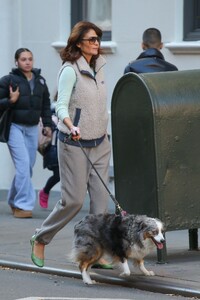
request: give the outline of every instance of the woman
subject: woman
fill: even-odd
[[[13,161],[15,166],[15,175],[8,193],[8,203],[10,206],[15,218],[31,218],[35,202],[36,196],[31,180],[33,167],[35,163],[38,144],[38,122],[41,115],[47,135],[51,135],[51,116],[49,92],[44,78],[40,74],[40,69],[33,69],[33,54],[28,48],[19,48],[15,54],[15,60],[16,68],[12,69],[11,73],[5,76],[0,79],[0,108],[3,109],[10,107],[13,112],[12,122],[10,130],[9,139],[7,144]]]
[[[108,174],[110,154],[110,146],[106,132],[108,121],[108,115],[106,103],[106,95],[103,68],[105,64],[105,60],[100,54],[100,42],[102,35],[102,30],[92,23],[88,22],[79,22],[73,28],[69,38],[67,45],[61,54],[63,65],[59,73],[58,88],[58,97],[56,106],[56,110],[59,120],[58,126],[59,132],[58,152],[61,184],[61,199],[56,205],[51,213],[43,223],[40,229],[37,229],[35,235],[31,238],[32,250],[32,262],[42,268],[44,264],[44,247],[51,241],[55,234],[67,224],[81,209],[86,195],[87,189],[90,197],[90,213],[96,214],[107,212],[108,197],[106,189],[102,184],[79,146],[78,139],[80,141],[90,159],[105,182],[108,182]],[[77,108],[81,110],[80,119],[78,120],[76,113]],[[104,265],[106,269],[110,265]]]

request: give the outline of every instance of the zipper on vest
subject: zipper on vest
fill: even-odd
[[[80,73],[85,75],[89,77],[95,81],[97,89],[99,89],[96,79],[90,72],[83,70],[81,71],[80,72]]]
[[[80,72],[80,73],[89,77],[95,80],[95,78],[90,72],[83,70],[81,71]]]

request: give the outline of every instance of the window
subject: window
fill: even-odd
[[[200,1],[198,0],[184,0],[184,35],[183,39],[186,41],[193,41],[200,40]]]
[[[85,20],[93,22],[103,30],[103,35],[102,40],[105,41],[110,41],[111,39],[111,0],[71,0],[71,26],[73,27],[78,21]]]

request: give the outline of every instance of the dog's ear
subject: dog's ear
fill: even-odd
[[[144,222],[146,221],[142,220],[138,223],[138,230],[144,232],[148,227],[148,225]]]
[[[144,239],[144,232],[145,232],[147,228],[147,224],[143,221],[145,220],[141,220],[136,224],[138,224],[137,233],[137,238],[136,240],[137,244],[141,247],[139,248],[143,248],[144,246],[142,242]]]

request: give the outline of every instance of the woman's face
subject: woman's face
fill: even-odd
[[[25,51],[21,53],[20,54],[20,55],[17,61],[16,62],[16,66],[17,64],[18,68],[20,68],[22,72],[26,73],[31,72],[31,71],[33,67],[33,56],[31,52]]]
[[[95,31],[92,29],[86,33],[81,42],[76,45],[81,49],[82,54],[86,59],[89,63],[92,57],[93,56],[98,54],[98,52],[100,45],[100,39],[97,35]]]

